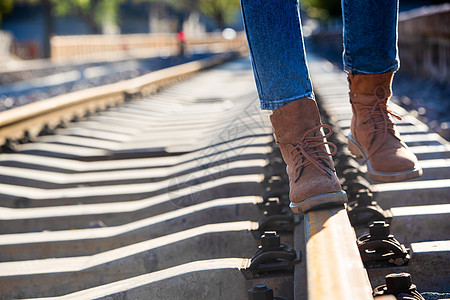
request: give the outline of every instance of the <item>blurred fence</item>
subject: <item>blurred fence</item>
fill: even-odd
[[[0,60],[9,60],[13,57],[24,59],[35,59],[40,57],[42,53],[38,42],[32,40],[28,41],[21,41],[15,40],[13,36],[10,32],[6,31],[0,31]]]
[[[51,39],[51,56],[52,60],[63,60],[75,58],[103,55],[107,53],[118,53],[137,50],[154,50],[159,51],[163,50],[172,52],[177,51],[179,46],[176,34],[131,34],[127,35],[96,35],[74,36],[56,36]],[[212,33],[194,37],[187,36],[186,47],[197,46],[203,46],[210,50],[214,50],[223,51],[221,50],[239,49],[246,46],[245,34],[241,33],[237,33],[235,37],[231,39],[224,38],[221,33]]]
[[[41,57],[42,57],[42,49],[38,42],[36,41],[14,41],[12,44],[11,49],[11,53],[19,58],[24,59],[37,59]]]
[[[399,49],[402,69],[406,70],[415,75],[429,77],[446,84],[450,84],[450,3],[437,6],[425,7],[400,14],[399,23]]]
[[[438,82],[450,84],[450,4],[442,4],[444,5],[429,6],[400,13],[398,26],[399,50],[402,71],[406,71],[413,75],[432,79]],[[333,22],[328,24],[320,24],[311,37],[314,44],[329,54],[333,54],[338,57],[342,51],[342,24]]]
[[[12,40],[12,36],[10,33],[2,31],[0,31],[0,57],[6,57],[10,55],[10,51]]]

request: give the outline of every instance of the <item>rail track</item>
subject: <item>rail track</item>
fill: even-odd
[[[87,90],[0,113],[0,142],[4,144],[0,159],[0,299],[270,299],[374,299],[373,289],[384,284],[386,274],[407,272],[425,299],[449,299],[450,240],[449,201],[450,178],[450,145],[399,107],[392,108],[404,117],[398,125],[405,140],[419,158],[424,169],[424,177],[412,181],[392,184],[377,184],[364,178],[362,163],[351,158],[345,146],[351,111],[347,102],[346,81],[342,72],[334,69],[330,63],[314,56],[310,57],[311,74],[326,122],[334,124],[334,141],[340,149],[336,159],[338,173],[349,196],[349,207],[333,207],[294,217],[287,208],[287,186],[279,151],[274,143],[267,113],[259,110],[248,60],[244,57],[218,66],[231,56],[218,56],[209,59],[156,72],[127,82]],[[387,283],[391,286],[409,285],[407,276],[398,276]],[[378,290],[377,299],[397,299]]]
[[[172,82],[186,77],[202,69],[214,66],[239,54],[237,53],[226,53],[228,54],[218,55],[197,61],[153,72],[133,79],[83,90],[58,96],[45,100],[37,102],[6,112],[0,112],[0,144],[4,144],[6,140],[17,140],[24,136],[36,136],[42,131],[54,128],[62,122],[73,120],[106,108],[117,105],[134,96],[138,95],[147,95]]]

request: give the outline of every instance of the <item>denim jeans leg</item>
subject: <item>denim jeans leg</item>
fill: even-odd
[[[351,74],[378,74],[397,71],[399,67],[397,40],[398,4],[398,0],[342,0],[344,39],[344,51],[343,55],[344,69]]]
[[[292,101],[304,98],[314,98],[313,92],[305,57],[305,53],[299,13],[298,0],[241,0],[242,14],[249,47],[253,71],[262,109],[274,110]]]

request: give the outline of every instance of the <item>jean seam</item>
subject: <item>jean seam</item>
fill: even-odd
[[[304,41],[301,16],[300,15],[300,4],[298,0],[295,1],[297,9],[298,28],[300,36],[301,48],[303,52],[303,57],[305,64],[306,75],[307,81],[307,85],[308,91],[304,94],[306,95],[310,94],[313,98],[314,97],[313,90],[309,73],[309,70],[307,60],[306,51]]]
[[[343,30],[344,42],[344,43],[343,64],[345,69],[348,67],[352,65],[352,61],[350,52],[351,44],[349,37],[347,33],[348,31],[347,27],[349,22],[345,7],[348,7],[348,0],[342,0],[342,11],[344,22]]]
[[[400,63],[398,45],[398,26],[399,8],[399,1],[397,1],[396,13],[394,22],[395,26],[395,53],[396,51],[395,55],[397,63],[396,64],[396,72],[400,67]]]
[[[262,92],[262,86],[259,74],[258,73],[257,67],[255,62],[251,58],[252,66],[253,64],[255,78],[259,87],[259,88]],[[243,4],[243,0],[241,0],[241,9],[243,17],[244,29],[247,27],[245,13]],[[248,45],[250,53],[254,53],[252,50],[251,42],[249,37],[248,34],[246,34]],[[252,57],[252,55],[249,56]]]

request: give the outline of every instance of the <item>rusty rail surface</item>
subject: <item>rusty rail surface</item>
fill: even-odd
[[[150,73],[133,79],[74,92],[62,95],[9,110],[0,113],[0,146],[9,140],[16,140],[21,138],[24,134],[34,136],[38,134],[46,126],[53,128],[63,121],[71,120],[75,117],[83,116],[89,112],[93,112],[122,103],[129,97],[136,94],[143,95],[148,95],[169,84],[182,79],[199,71],[212,67],[239,56],[239,52],[229,53],[218,54],[208,58],[179,65]]]
[[[349,299],[368,300],[372,300],[372,290],[367,273],[364,268],[356,243],[356,238],[355,233],[350,224],[345,207],[314,211],[305,214],[305,230],[307,261],[307,269],[308,299],[320,300],[321,299],[329,299],[344,300]]]

